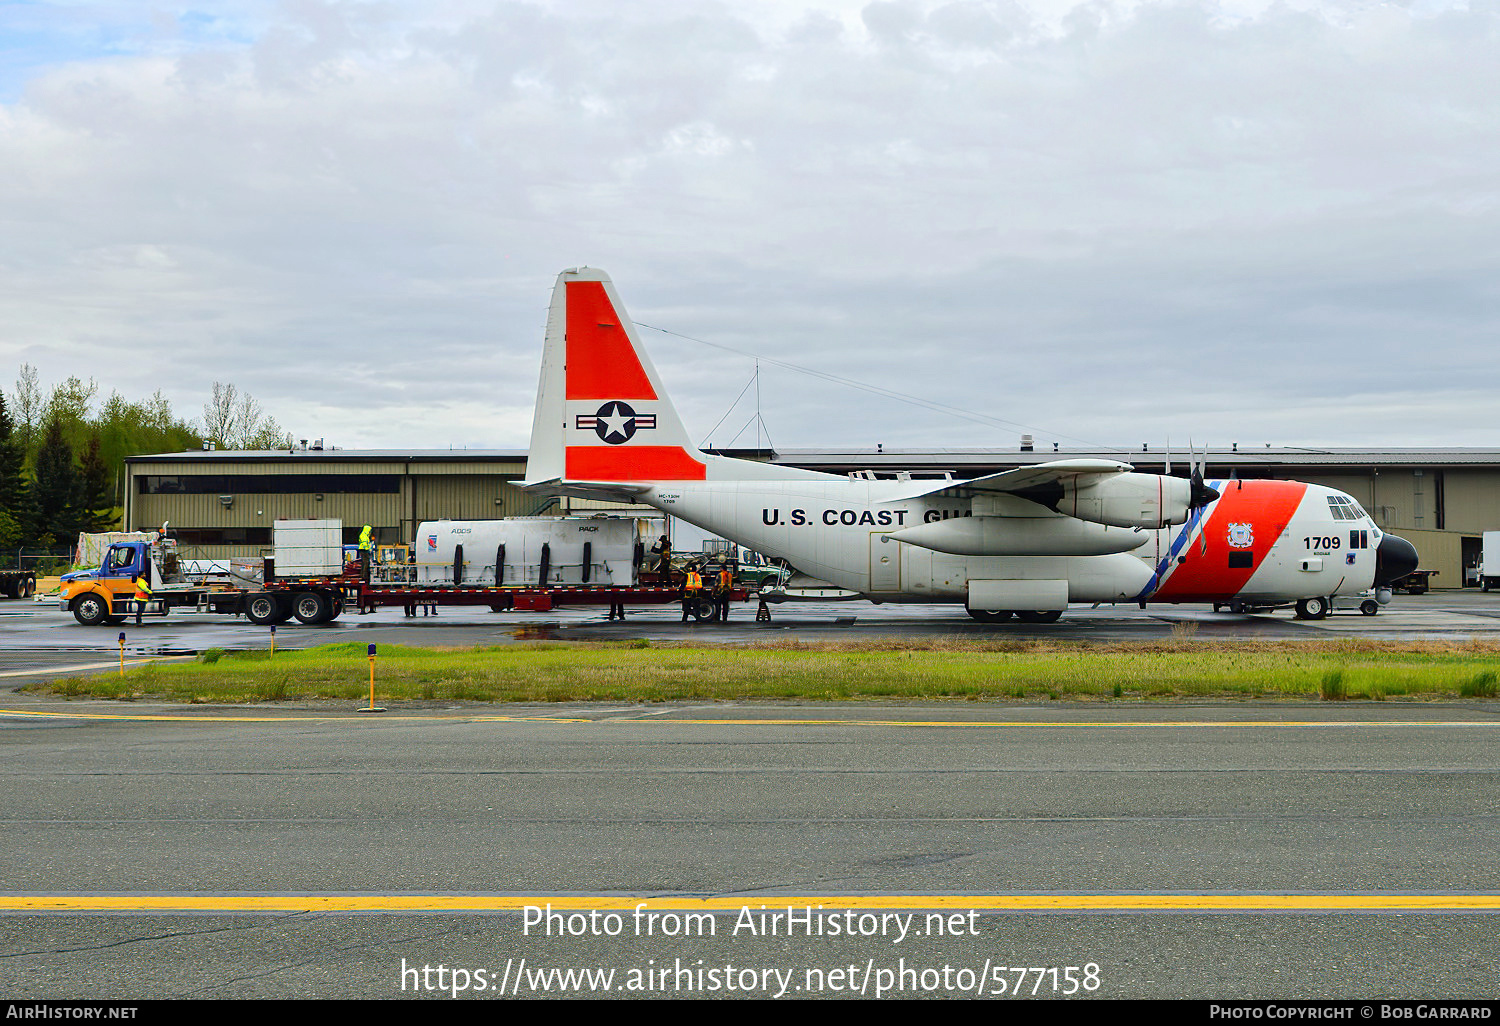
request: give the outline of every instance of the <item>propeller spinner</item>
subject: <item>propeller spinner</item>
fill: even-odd
[[[1188,509],[1196,509],[1204,507],[1221,497],[1221,493],[1216,489],[1207,485],[1204,480],[1204,472],[1207,460],[1207,447],[1205,446],[1201,462],[1195,459],[1190,461],[1191,471],[1191,488]]]

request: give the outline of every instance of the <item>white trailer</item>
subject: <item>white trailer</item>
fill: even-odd
[[[1500,531],[1485,531],[1482,536],[1482,548],[1479,572],[1479,582],[1482,590],[1487,592],[1494,588],[1500,588]]]
[[[415,584],[498,585],[591,585],[634,586],[644,553],[644,543],[657,519],[599,515],[561,517],[533,517],[475,521],[444,520],[419,524],[415,540]]]

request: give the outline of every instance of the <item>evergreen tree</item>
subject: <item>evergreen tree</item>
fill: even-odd
[[[66,440],[62,424],[56,419],[47,422],[36,458],[34,496],[37,513],[36,540],[43,545],[70,545],[76,538],[79,508],[82,496],[81,476],[75,466],[73,453]]]
[[[4,395],[0,392],[0,547],[8,548],[19,547],[30,537],[33,518],[30,503],[30,497],[23,471],[25,454],[22,440],[15,431],[13,422],[6,405]]]
[[[109,529],[114,522],[114,474],[103,458],[101,441],[98,432],[92,432],[80,458],[78,502],[75,513],[77,531],[96,533]]]

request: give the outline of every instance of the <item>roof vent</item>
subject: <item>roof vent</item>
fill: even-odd
[[[1020,452],[1030,452],[1034,451],[1034,437],[1030,434],[1022,434],[1020,440]]]

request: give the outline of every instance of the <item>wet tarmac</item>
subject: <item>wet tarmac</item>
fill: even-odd
[[[562,608],[543,613],[494,613],[481,607],[440,608],[436,616],[405,617],[400,609],[384,609],[367,615],[349,614],[331,625],[307,626],[291,621],[276,628],[277,647],[304,648],[339,642],[457,646],[553,640],[620,640],[691,641],[743,646],[792,636],[807,641],[912,638],[1032,638],[1105,643],[1178,637],[1217,641],[1288,639],[1352,636],[1390,640],[1500,638],[1500,596],[1456,591],[1398,598],[1374,617],[1343,609],[1321,621],[1298,621],[1288,610],[1258,615],[1217,614],[1205,605],[1153,606],[1144,611],[1132,606],[1073,607],[1057,624],[979,624],[955,606],[879,605],[863,601],[772,605],[770,622],[756,622],[753,602],[736,606],[728,623],[683,622],[675,605],[634,610],[624,622],[608,620],[606,607]],[[29,671],[80,667],[119,656],[119,633],[123,633],[127,658],[188,656],[210,649],[239,650],[268,647],[271,630],[235,617],[179,612],[120,627],[82,627],[52,602],[0,602],[0,683]]]

